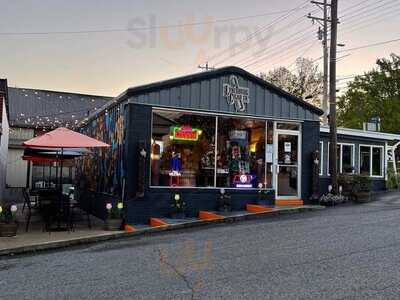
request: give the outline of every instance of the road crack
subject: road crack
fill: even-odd
[[[169,262],[168,261],[164,254],[162,252],[160,248],[158,248],[158,252],[159,256],[160,264],[168,266],[178,277],[182,279],[182,280],[190,291],[191,293],[191,299],[194,299],[194,295],[195,291],[187,277],[186,277],[184,273],[180,272],[178,268],[176,266]]]

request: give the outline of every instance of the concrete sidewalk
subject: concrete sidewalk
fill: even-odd
[[[324,207],[317,205],[306,205],[302,206],[280,207],[274,207],[267,211],[253,213],[246,211],[237,211],[225,213],[213,212],[209,212],[212,214],[218,214],[221,218],[211,219],[188,219],[171,221],[170,219],[163,219],[167,225],[155,226],[156,227],[147,226],[137,226],[133,232],[113,231],[103,231],[100,226],[94,226],[91,230],[84,226],[76,228],[74,232],[43,232],[38,229],[25,233],[24,228],[20,228],[16,237],[8,238],[0,238],[0,256],[28,253],[91,243],[99,242],[113,239],[140,236],[153,233],[180,229],[207,225],[215,223],[228,223],[252,219],[269,217],[283,214],[298,213],[323,209]]]

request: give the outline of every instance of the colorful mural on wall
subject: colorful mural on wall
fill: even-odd
[[[88,135],[111,145],[111,148],[100,148],[93,150],[93,153],[81,159],[77,172],[81,185],[85,185],[85,189],[95,192],[99,192],[122,196],[123,181],[124,175],[123,159],[124,143],[124,120],[123,105],[119,104],[106,111],[94,119],[89,122],[86,126],[81,129],[81,133]]]

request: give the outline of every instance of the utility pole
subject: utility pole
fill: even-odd
[[[329,75],[330,84],[329,88],[330,100],[329,122],[330,128],[330,169],[332,189],[333,194],[337,194],[338,190],[337,165],[337,137],[336,114],[336,66],[337,44],[337,35],[338,13],[338,0],[331,0],[331,35],[330,58],[330,77]]]
[[[318,39],[322,40],[323,50],[323,94],[322,109],[324,113],[323,117],[322,122],[325,126],[327,124],[328,108],[328,71],[329,73],[328,62],[329,58],[328,53],[328,23],[330,21],[328,17],[328,7],[332,5],[327,3],[327,0],[322,1],[324,2],[311,1],[312,4],[315,4],[322,9],[323,13],[323,19],[309,15],[308,14],[308,18],[312,19],[313,22],[318,22],[323,27],[322,31],[319,27],[318,35]]]
[[[323,68],[323,95],[322,108],[324,112],[323,119],[323,124],[325,125],[327,124],[328,106],[328,71],[329,73],[328,64],[328,48],[327,44],[328,40],[327,38],[328,34],[327,35],[328,27],[328,21],[327,0],[324,0],[324,23],[323,36],[324,34],[323,41],[323,55],[324,59]]]

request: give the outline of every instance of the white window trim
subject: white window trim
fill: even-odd
[[[340,146],[340,156],[338,170],[340,175],[341,174],[343,173],[342,167],[343,163],[342,161],[343,151],[343,145],[352,147],[352,163],[353,171],[350,173],[345,173],[348,174],[354,174],[356,173],[355,168],[355,144],[349,143],[337,143],[338,146]],[[330,142],[328,142],[328,148],[327,146],[328,151],[327,156],[327,175],[330,176],[329,170],[330,154]]]
[[[361,164],[361,147],[365,147],[370,149],[370,168],[369,177],[374,178],[383,178],[385,177],[384,173],[384,149],[385,147],[381,145],[359,144],[359,162],[358,171],[360,175],[361,173],[360,174]],[[381,174],[383,175],[372,175],[373,165],[373,157],[372,152],[373,154],[373,148],[380,148],[381,150]]]
[[[352,165],[353,171],[350,173],[345,173],[348,174],[353,174],[356,172],[355,169],[355,144],[349,143],[337,143],[339,144],[341,148],[340,149],[340,173],[343,173],[343,163],[342,159],[343,155],[343,146],[351,146],[352,152]]]
[[[324,145],[323,141],[320,141],[321,148],[320,155],[320,166],[319,175],[322,176],[324,172],[322,171],[324,171],[323,167],[324,155],[323,156],[324,152]]]

